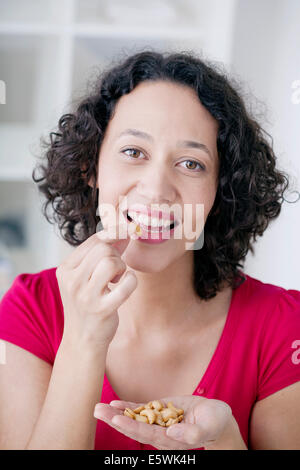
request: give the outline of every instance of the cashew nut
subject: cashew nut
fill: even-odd
[[[167,407],[175,411],[179,416],[183,414],[184,412],[185,411],[181,409],[177,409],[176,406],[175,408],[172,402],[168,402]]]
[[[170,426],[174,424],[178,423],[178,418],[172,419],[174,418],[171,418],[167,421],[166,426],[166,427]]]
[[[152,409],[153,408],[152,405],[152,401],[148,402],[145,406],[146,409]]]
[[[135,413],[129,408],[125,408],[124,413],[124,415],[129,417],[133,419],[135,419]]]
[[[166,422],[171,418],[177,418],[177,413],[175,411],[170,408],[165,408],[160,412],[162,417],[163,421]]]
[[[153,424],[155,422],[156,416],[155,412],[153,410],[149,409],[144,409],[146,410],[142,410],[140,414],[142,416],[147,416],[149,423],[149,424]]]
[[[148,423],[148,419],[147,416],[144,416],[140,414],[136,414],[135,416],[135,420],[142,422]]]
[[[184,417],[184,410],[175,407],[172,402],[168,402],[167,407],[159,400],[153,400],[144,405],[139,406],[133,410],[129,408],[125,408],[124,415],[141,422],[144,422],[150,424],[155,424],[159,425],[163,427],[167,427],[182,421]]]
[[[159,400],[156,400],[152,401],[152,408],[158,411],[161,411],[164,407],[164,405]]]
[[[134,412],[135,413],[139,413],[146,408],[143,406],[141,406],[133,410]]]
[[[156,410],[154,410],[156,416],[155,423],[159,425],[164,427],[165,426],[165,422],[163,420],[162,416],[160,412]]]

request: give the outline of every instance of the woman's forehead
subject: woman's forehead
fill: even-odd
[[[171,132],[173,128],[176,135],[177,136],[180,131],[182,140],[192,140],[198,136],[202,135],[201,128],[206,134],[211,132],[215,140],[218,128],[218,123],[200,101],[194,90],[188,87],[167,82],[144,82],[140,84],[133,90],[119,99],[116,105],[114,114],[109,125],[114,139],[128,128],[137,129],[153,134],[157,134],[155,127],[159,131],[165,129]]]

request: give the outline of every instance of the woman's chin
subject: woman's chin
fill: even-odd
[[[126,249],[122,256],[123,261],[127,264],[128,268],[137,271],[148,273],[156,273],[165,270],[172,261],[166,256],[162,258],[161,254],[156,256],[155,253],[150,253],[146,256],[144,253],[142,257],[135,249]]]

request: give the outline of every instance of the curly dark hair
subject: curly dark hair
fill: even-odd
[[[286,173],[275,168],[276,160],[273,150],[273,142],[268,143],[269,136],[247,110],[236,80],[228,77],[226,72],[217,68],[223,66],[202,59],[192,52],[162,53],[151,50],[146,50],[128,56],[101,72],[88,95],[81,99],[73,113],[62,114],[55,132],[50,132],[50,142],[43,142],[46,148],[44,161],[33,170],[32,178],[46,198],[42,211],[50,223],[57,222],[63,238],[71,245],[77,246],[94,233],[101,219],[97,214],[98,196],[96,185],[99,150],[109,121],[119,98],[130,92],[142,81],[166,81],[185,85],[195,90],[201,102],[219,123],[217,146],[220,161],[217,194],[205,226],[205,240],[202,249],[194,251],[194,289],[202,299],[213,298],[224,284],[237,288],[245,279],[241,271],[248,249],[254,254],[253,243],[258,235],[262,236],[270,221],[278,217],[284,199],[283,194],[289,185],[289,179]],[[46,211],[50,202],[54,213],[52,222]],[[39,168],[42,177],[36,179],[35,172]],[[94,183],[92,188],[88,183],[92,176]]]

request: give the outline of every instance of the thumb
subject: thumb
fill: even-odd
[[[118,252],[122,255],[129,243],[131,239],[135,239],[137,237],[136,232],[138,228],[136,224],[132,223],[128,224],[127,222],[123,223],[111,225],[101,231],[97,233],[98,238],[105,243],[110,244],[116,248]]]

